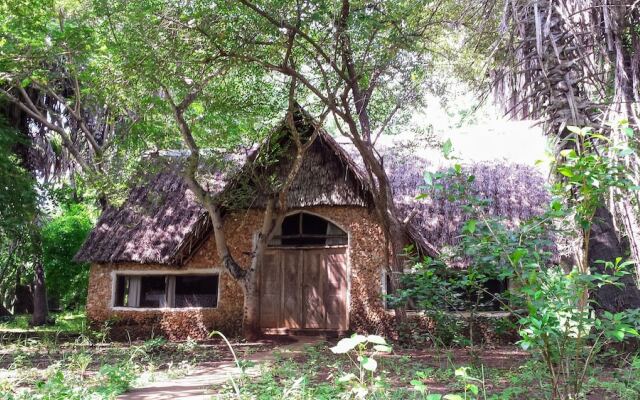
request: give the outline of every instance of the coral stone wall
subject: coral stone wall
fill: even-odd
[[[216,329],[234,334],[240,332],[243,300],[242,292],[237,282],[228,274],[221,271],[219,283],[219,300],[217,308],[187,309],[148,309],[140,310],[112,309],[112,271],[162,271],[168,273],[182,271],[187,267],[176,268],[163,265],[128,263],[113,264],[93,264],[90,271],[88,295],[86,310],[88,319],[94,329],[101,329],[108,320],[112,338],[121,340],[147,338],[151,336],[162,336],[174,340],[179,340],[188,338],[205,339],[211,330]],[[191,270],[207,268],[211,270],[212,264],[199,268],[192,266],[187,268]]]
[[[243,308],[243,294],[239,285],[226,271],[220,274],[220,297],[217,309],[187,309],[125,310],[112,308],[112,271],[142,271],[147,270],[173,272],[177,271],[216,268],[220,266],[212,234],[183,267],[152,264],[125,263],[92,265],[89,280],[89,293],[87,303],[87,315],[94,327],[102,327],[107,320],[112,322],[111,334],[115,337],[147,337],[152,334],[165,336],[170,339],[203,338],[213,329],[220,330],[230,335],[239,334],[241,327]],[[348,253],[350,289],[349,296],[349,325],[351,330],[386,333],[392,329],[391,321],[384,309],[381,294],[381,268],[384,264],[385,251],[382,231],[373,213],[362,207],[304,207],[304,211],[315,213],[335,223],[349,234],[349,249]],[[248,266],[253,235],[261,225],[262,213],[259,209],[227,214],[224,227],[230,251],[240,265]]]

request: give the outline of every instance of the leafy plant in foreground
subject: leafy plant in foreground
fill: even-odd
[[[341,339],[331,350],[334,354],[346,354],[348,357],[356,372],[346,373],[338,381],[348,383],[351,385],[350,391],[354,398],[363,399],[377,392],[381,389],[379,377],[375,377],[375,373],[378,368],[378,363],[374,357],[381,353],[388,353],[393,350],[383,337],[376,335],[365,335],[355,334],[348,338]]]
[[[602,261],[603,269],[589,263],[590,234],[596,211],[612,188],[618,193],[629,193],[637,188],[630,179],[624,163],[624,158],[634,152],[629,148],[618,148],[612,145],[603,153],[594,151],[593,142],[607,139],[586,129],[570,128],[575,134],[575,149],[561,152],[565,160],[557,165],[557,171],[566,178],[555,186],[554,191],[557,196],[544,214],[514,226],[492,215],[487,209],[487,201],[470,192],[465,184],[473,181],[472,177],[466,177],[461,166],[457,164],[445,174],[435,177],[435,181],[445,178],[458,184],[449,187],[436,183],[432,185],[435,190],[447,190],[447,194],[462,203],[468,219],[463,223],[459,245],[453,255],[468,260],[469,266],[465,272],[469,286],[481,291],[483,277],[492,276],[511,281],[509,297],[497,298],[503,307],[519,317],[518,321],[522,347],[531,351],[543,361],[550,384],[552,398],[573,399],[581,397],[595,357],[606,344],[639,336],[633,312],[598,312],[590,293],[605,285],[622,286],[621,279],[628,274],[626,270],[631,263],[618,258],[612,261]],[[576,226],[582,243],[577,265],[567,268],[556,265],[553,239],[568,234],[566,227]],[[420,274],[434,274],[434,268],[423,268]],[[432,290],[435,285],[428,285],[426,290]]]

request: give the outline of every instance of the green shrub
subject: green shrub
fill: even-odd
[[[73,204],[64,207],[61,214],[47,223],[42,230],[43,257],[48,295],[53,299],[57,300],[62,308],[76,308],[84,305],[86,301],[89,269],[89,263],[76,263],[72,259],[86,238],[93,225],[92,213],[86,206],[79,204]]]

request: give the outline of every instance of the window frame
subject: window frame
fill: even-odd
[[[221,268],[210,268],[208,269],[174,270],[115,270],[111,271],[111,298],[109,304],[111,310],[118,311],[132,311],[136,312],[141,311],[180,311],[209,310],[218,309],[220,304],[222,288],[221,282],[223,271]],[[119,276],[176,276],[185,275],[192,276],[196,275],[207,276],[217,276],[217,298],[215,307],[138,307],[116,306],[117,281]]]
[[[279,233],[271,237],[267,247],[273,249],[297,249],[302,250],[307,249],[344,248],[349,246],[350,238],[349,232],[326,216],[303,210],[292,212],[286,215],[285,219],[296,216],[298,219],[298,235],[282,235],[282,227],[284,223],[284,219],[276,230]],[[320,219],[327,223],[327,227],[333,226],[339,230],[342,234],[311,234],[303,233],[303,220],[305,215]],[[292,243],[282,244],[282,239],[325,239],[325,244],[294,244]],[[333,239],[345,240],[343,244],[326,244]]]

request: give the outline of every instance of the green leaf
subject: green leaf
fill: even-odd
[[[421,392],[419,393],[424,393],[426,390],[427,389],[425,384],[421,381],[417,380],[411,380],[410,383],[416,391]]]
[[[387,344],[385,339],[381,336],[377,335],[368,335],[370,336],[366,336],[366,340],[369,342],[374,344],[385,345]]]
[[[464,400],[462,396],[455,394],[448,394],[443,397],[444,400]]]
[[[580,135],[583,135],[583,130],[580,128],[576,126],[567,126],[567,130],[568,130],[573,133]]]
[[[442,152],[444,156],[444,157],[448,159],[453,149],[453,145],[450,139],[447,139],[442,145]]]
[[[423,178],[426,185],[429,186],[433,183],[433,175],[431,172],[427,171],[425,171],[423,175]]]
[[[356,375],[352,373],[349,373],[344,375],[338,379],[338,382],[348,382],[352,380],[356,379]]]
[[[625,336],[625,332],[622,330],[615,330],[611,331],[608,331],[604,334],[608,337],[616,340],[620,342],[623,341]]]
[[[348,352],[352,350],[359,344],[366,342],[366,338],[361,335],[353,335],[352,337],[348,338],[341,339],[337,344],[337,345],[329,349],[334,353],[337,354],[343,354]]]
[[[565,167],[558,167],[557,170],[559,173],[569,178],[574,177],[574,174],[571,168]]]
[[[365,370],[372,371],[372,372],[376,370],[377,368],[377,361],[370,357],[362,357],[361,361],[360,362],[362,366]]]
[[[442,399],[442,395],[440,394],[429,394],[428,396],[427,394],[426,400],[440,400]]]
[[[634,151],[632,148],[626,147],[619,152],[619,156],[624,157],[630,155],[634,153]]]
[[[590,137],[593,138],[603,140],[609,142],[610,142],[610,139],[600,134],[591,134]]]
[[[473,393],[473,394],[477,396],[479,392],[479,390],[477,386],[473,384],[468,384],[467,386],[466,384],[466,389]]]
[[[391,352],[392,350],[391,346],[378,344],[373,346],[374,350],[387,353]]]
[[[477,221],[478,220],[472,219],[470,220],[468,220],[465,224],[463,230],[469,233],[474,233],[476,229]]]
[[[515,264],[517,264],[520,260],[527,252],[527,250],[523,248],[518,248],[512,252],[510,256],[511,262]]]

